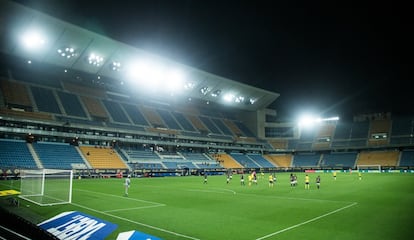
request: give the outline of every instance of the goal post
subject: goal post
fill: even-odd
[[[35,204],[42,206],[46,206],[71,203],[72,199],[72,190],[73,172],[72,170],[52,169],[24,169],[20,171],[20,182],[21,180],[20,189],[21,195],[20,193],[19,197]]]
[[[381,173],[381,165],[357,165],[357,168],[358,172],[372,172]]]

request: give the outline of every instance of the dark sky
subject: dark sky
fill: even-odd
[[[281,118],[289,118],[309,109],[326,117],[337,115],[346,118],[358,113],[391,111],[395,114],[414,114],[414,98],[410,90],[413,67],[413,40],[411,36],[413,25],[410,8],[395,1],[374,1],[361,5],[360,1],[224,1],[191,0],[183,1],[166,0],[162,1],[106,1],[18,0],[26,5],[63,20],[117,40],[168,58],[172,60],[228,78],[282,94],[272,107],[277,110]]]

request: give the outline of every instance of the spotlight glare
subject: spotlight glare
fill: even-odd
[[[46,44],[46,40],[42,34],[37,31],[32,30],[32,31],[26,33],[22,36],[21,40],[24,46],[28,49],[35,49],[35,50],[42,47]]]
[[[226,102],[230,102],[233,101],[233,100],[235,96],[232,94],[227,94],[226,95],[225,94],[223,98]]]

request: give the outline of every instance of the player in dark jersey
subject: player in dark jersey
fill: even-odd
[[[320,184],[321,180],[320,176],[318,175],[316,179],[317,190],[318,189],[320,188]]]

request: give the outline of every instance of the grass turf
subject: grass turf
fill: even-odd
[[[132,178],[128,197],[124,196],[123,179],[74,179],[72,204],[42,207],[22,201],[18,213],[23,216],[30,216],[31,220],[39,222],[52,217],[62,212],[76,210],[117,224],[119,228],[106,239],[115,239],[119,232],[135,230],[156,236],[163,239],[320,239],[376,239],[407,239],[414,225],[414,174],[384,173],[366,173],[360,181],[357,174],[339,173],[335,181],[330,173],[309,173],[311,180],[310,191],[304,188],[305,173],[297,173],[299,182],[297,187],[290,187],[288,173],[276,173],[277,181],[272,189],[268,185],[267,174],[258,181],[258,185],[248,186],[247,177],[245,186],[241,186],[239,175],[234,175],[230,183],[226,184],[226,176],[209,176],[207,185],[201,177]],[[0,181],[0,189],[18,188],[18,182]],[[321,189],[316,189],[315,179],[318,174],[322,177]]]

